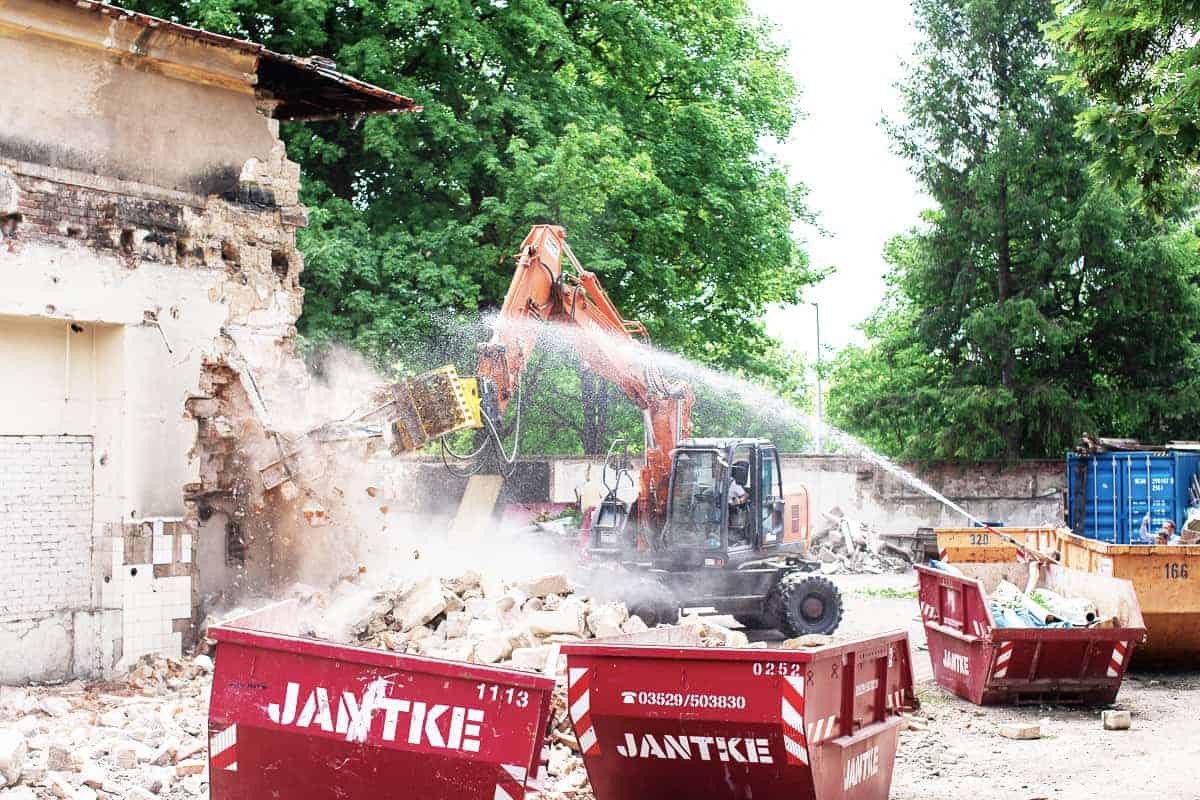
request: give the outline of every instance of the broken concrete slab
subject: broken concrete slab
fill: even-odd
[[[1130,729],[1132,720],[1131,712],[1127,710],[1105,710],[1101,712],[1103,729],[1107,730],[1118,731]]]
[[[408,631],[433,619],[447,609],[440,581],[436,578],[430,577],[415,584],[392,609],[392,616],[400,622],[401,630]]]
[[[532,597],[545,598],[549,594],[565,595],[571,593],[572,589],[570,582],[566,575],[561,573],[552,573],[518,582],[517,587]]]
[[[562,601],[557,609],[532,612],[528,616],[528,626],[531,633],[540,636],[547,636],[555,634],[567,634],[585,638],[587,634],[585,615],[586,608],[581,602],[571,597]]]
[[[0,730],[0,787],[16,784],[21,777],[24,762],[28,749],[27,739],[21,734],[11,730]]]
[[[616,636],[623,633],[622,626],[629,618],[629,614],[624,602],[614,602],[604,604],[590,609],[587,615],[587,628],[596,637]]]
[[[1026,723],[1004,723],[999,726],[997,730],[998,734],[1006,738],[1021,740],[1035,740],[1041,738],[1041,730],[1039,725]]]

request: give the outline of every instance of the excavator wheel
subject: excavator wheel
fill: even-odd
[[[628,609],[631,616],[638,616],[650,627],[662,624],[673,624],[678,621],[680,608],[678,600],[666,587],[657,581],[648,580],[639,582],[624,592]]]
[[[768,600],[768,608],[772,611],[773,625],[790,638],[811,634],[831,634],[839,627],[844,612],[840,592],[836,586],[826,578],[809,573],[793,572],[782,577],[774,588]]]

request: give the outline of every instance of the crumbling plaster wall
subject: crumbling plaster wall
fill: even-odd
[[[0,344],[5,392],[0,395],[0,436],[81,437],[91,443],[92,523],[87,559],[92,578],[85,603],[75,599],[36,611],[0,608],[0,680],[48,680],[107,673],[150,651],[176,653],[192,637],[200,591],[195,560],[203,514],[239,515],[248,498],[233,495],[256,464],[237,443],[239,435],[267,442],[261,417],[264,398],[302,394],[307,377],[291,346],[303,298],[294,232],[307,221],[298,201],[298,166],[286,160],[276,123],[260,112],[270,101],[255,98],[237,54],[191,42],[150,39],[123,49],[124,24],[102,20],[111,49],[97,48],[70,18],[55,38],[22,35],[10,22],[20,9],[57,13],[55,3],[0,3],[0,63],[6,74],[30,77],[0,86]],[[24,525],[24,503],[5,494],[7,483],[0,473],[0,528]],[[254,552],[231,572],[270,566],[270,553]],[[67,473],[52,471],[41,479],[53,488]],[[28,556],[6,549],[0,536],[0,560]],[[52,559],[38,564],[52,581]],[[245,402],[247,381],[258,398]]]
[[[248,156],[267,157],[276,141],[264,118],[255,113],[257,100],[251,82],[256,63],[251,53],[182,39],[169,31],[152,31],[125,19],[79,12],[71,6],[34,0],[0,0],[0,61],[9,80],[0,81],[0,156],[20,161],[54,165],[192,194],[230,196],[237,188],[239,174]]]

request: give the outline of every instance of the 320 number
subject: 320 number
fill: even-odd
[[[1185,580],[1189,578],[1188,565],[1185,563],[1168,563],[1164,565],[1165,579],[1181,579]]]
[[[971,545],[987,545],[989,542],[989,534],[969,534]]]

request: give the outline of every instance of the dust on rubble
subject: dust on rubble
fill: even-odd
[[[205,731],[212,661],[205,655],[185,663],[147,656],[135,665],[124,681],[87,685],[77,682],[55,687],[29,688],[0,687],[0,797],[4,800],[100,800],[104,798],[186,800],[208,798]]]

